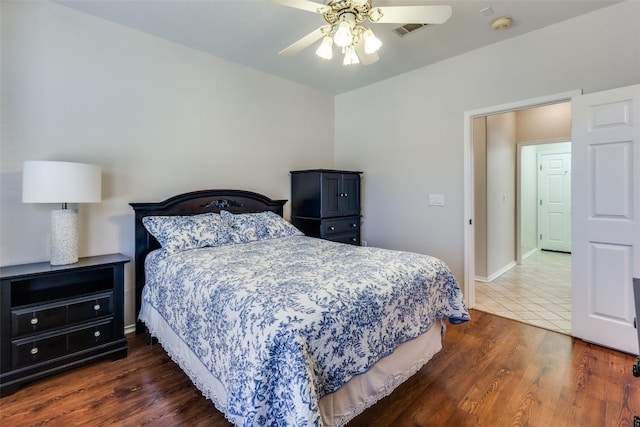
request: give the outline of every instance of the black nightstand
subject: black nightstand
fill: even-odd
[[[75,265],[51,266],[48,262],[0,267],[0,397],[15,392],[21,384],[86,363],[107,358],[114,359],[126,357],[128,347],[124,332],[124,265],[130,259],[120,253],[82,258]]]

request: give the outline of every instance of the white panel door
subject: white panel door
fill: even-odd
[[[565,252],[571,252],[571,153],[540,153],[539,157],[538,186],[539,206],[538,213],[539,241],[538,248],[542,249]]]
[[[638,342],[633,322],[635,315],[632,278],[640,276],[640,84],[603,92],[574,97],[572,101],[572,158],[573,229],[572,284],[573,289],[572,332],[576,337],[633,354],[638,354]]]

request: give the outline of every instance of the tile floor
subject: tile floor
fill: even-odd
[[[562,333],[570,335],[571,327],[571,254],[543,251],[539,251],[525,259],[521,265],[517,265],[490,283],[480,282],[475,283],[476,309]]]

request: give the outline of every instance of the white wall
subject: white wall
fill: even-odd
[[[571,102],[563,102],[539,107],[520,110],[516,112],[516,119],[517,123],[516,138],[519,143],[534,143],[564,139],[568,140],[571,136]]]
[[[474,274],[476,278],[487,278],[487,202],[487,117],[478,117],[473,119],[472,127],[473,131],[472,139],[473,145],[473,180],[474,184],[473,195],[474,205],[473,209],[474,213],[474,237],[475,269]]]
[[[513,264],[516,258],[516,223],[515,219],[516,161],[516,112],[508,112],[501,114],[487,116],[487,145],[487,189],[486,193],[487,199],[487,277],[491,277],[502,271]]]
[[[537,250],[538,246],[538,203],[537,180],[538,176],[537,159],[537,145],[522,145],[520,149],[520,240],[521,252],[523,259]]]
[[[178,193],[209,188],[236,188],[256,191],[277,199],[290,198],[289,170],[313,167],[333,167],[334,160],[333,97],[311,89],[217,59],[207,55],[61,6],[51,2],[1,2],[1,74],[2,106],[0,197],[0,264],[5,265],[49,260],[49,213],[53,205],[21,204],[21,169],[24,160],[63,160],[95,163],[103,167],[103,203],[80,206],[80,256],[117,252],[133,256],[133,214],[128,202],[160,201]],[[126,324],[133,324],[133,263],[127,264]]]
[[[336,97],[335,116],[336,142],[336,167],[364,171],[363,200],[364,232],[370,245],[411,250],[435,255],[447,262],[461,283],[464,279],[464,230],[468,220],[464,216],[464,112],[577,89],[590,93],[640,82],[640,2],[629,1],[487,47]],[[427,203],[429,193],[445,194],[445,207],[431,207]]]

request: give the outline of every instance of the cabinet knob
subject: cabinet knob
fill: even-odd
[[[334,226],[330,226],[329,229],[330,231],[334,231],[335,229],[335,227]]]
[[[343,197],[348,197],[348,195],[349,194],[345,193],[344,192]]]
[[[39,318],[35,317],[30,320],[31,325],[35,325],[34,326],[38,324],[38,319]]]
[[[353,238],[351,239],[353,242],[357,242],[357,238]]]
[[[94,333],[94,337],[96,337],[96,338],[100,336],[101,335],[100,331],[95,331]]]
[[[94,308],[95,312],[96,311],[100,310],[101,307],[100,304],[95,304],[93,308]]]
[[[30,351],[30,352],[32,355],[36,355],[38,353],[38,349],[37,347],[33,347]]]
[[[355,228],[357,228],[357,224],[356,223],[352,223],[352,227]]]

